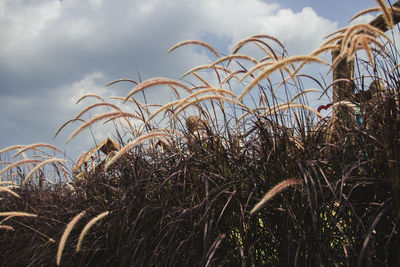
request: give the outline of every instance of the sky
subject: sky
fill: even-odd
[[[0,0],[0,149],[17,144],[24,145],[44,142],[58,146],[75,160],[77,153],[89,149],[93,144],[93,136],[87,131],[65,145],[66,139],[80,124],[71,124],[54,140],[53,135],[63,123],[71,119],[90,102],[75,104],[81,96],[91,93],[106,97],[113,96],[125,96],[133,87],[129,84],[106,87],[108,83],[121,78],[142,79],[161,77],[176,79],[192,67],[208,63],[214,60],[210,55],[195,47],[184,47],[169,54],[165,52],[178,42],[192,39],[205,41],[227,55],[235,43],[254,34],[268,34],[276,37],[284,43],[291,55],[309,53],[319,46],[325,36],[348,24],[351,17],[359,11],[377,4],[372,0],[334,0],[181,0]],[[165,103],[163,95],[150,90],[147,96]],[[93,133],[98,143],[110,133],[97,131]]]

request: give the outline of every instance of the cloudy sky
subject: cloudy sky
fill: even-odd
[[[268,34],[280,39],[292,55],[308,53],[317,48],[326,35],[348,24],[348,20],[358,11],[376,5],[374,0],[279,0],[93,0],[0,0],[0,149],[11,145],[45,142],[57,145],[75,158],[77,151],[88,150],[93,143],[86,142],[91,136],[77,138],[65,146],[64,141],[79,124],[70,125],[56,140],[52,138],[56,130],[66,121],[73,118],[86,104],[74,105],[83,94],[94,93],[107,97],[111,95],[124,96],[133,88],[128,84],[106,88],[107,83],[120,78],[139,79],[138,72],[142,80],[154,77],[177,78],[192,67],[210,62],[209,55],[196,48],[186,47],[167,55],[167,50],[178,42],[190,39],[204,40],[226,55],[233,44],[253,34]]]

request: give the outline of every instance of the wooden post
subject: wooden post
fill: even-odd
[[[355,98],[354,88],[353,84],[354,74],[354,61],[349,61],[346,57],[341,60],[333,71],[333,81],[340,79],[344,79],[348,81],[342,81],[338,82],[333,85],[333,104],[337,103],[341,101],[347,101],[354,102]],[[386,23],[382,14],[369,23],[370,25],[375,27],[383,31],[386,31],[390,29]],[[400,22],[400,14],[392,12],[393,20],[395,25]],[[332,54],[332,63],[339,55],[340,51],[334,51]],[[400,8],[400,0],[399,0],[392,6]],[[335,110],[336,115],[338,114],[338,110],[336,107]],[[344,109],[339,108],[340,110]]]
[[[340,80],[338,79],[343,79],[343,81],[336,82],[333,86],[333,103],[337,103],[344,100],[352,101],[354,98],[354,88],[353,84],[354,72],[354,61],[348,61],[348,57],[344,57],[338,64],[333,71],[333,81]],[[332,54],[332,62],[336,60],[339,55],[340,51],[334,51]]]
[[[369,23],[370,25],[375,27],[385,32],[390,29],[386,23],[383,16],[381,15],[374,19]],[[400,21],[400,14],[392,12],[393,19],[394,23],[394,25],[398,24]],[[393,6],[399,8],[400,8],[400,0],[398,1],[391,6]]]

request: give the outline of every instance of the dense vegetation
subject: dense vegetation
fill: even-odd
[[[0,151],[1,163],[0,261],[2,266],[52,266],[56,263],[63,266],[281,266],[395,266],[399,264],[399,234],[400,205],[399,194],[400,156],[399,127],[400,120],[399,87],[400,82],[399,55],[396,43],[377,29],[365,24],[357,24],[334,33],[316,52],[306,56],[288,57],[282,44],[272,36],[258,35],[245,39],[234,47],[231,55],[223,57],[208,44],[198,41],[189,41],[178,44],[171,51],[185,45],[199,45],[216,57],[215,63],[191,69],[186,75],[188,82],[157,78],[138,83],[128,96],[107,101],[96,95],[84,95],[78,102],[93,99],[97,101],[60,128],[81,123],[70,139],[97,122],[114,123],[114,136],[83,154],[70,171],[57,148],[47,144],[8,147]],[[332,93],[332,85],[303,73],[304,67],[326,63],[332,72],[339,63],[327,64],[319,55],[339,50],[339,59],[348,58],[355,61],[354,79],[347,81],[356,94],[334,104],[327,118],[309,104],[316,90],[307,88],[310,83],[326,101]],[[176,100],[161,106],[147,102],[139,103],[138,98],[145,90],[169,90]],[[393,23],[391,12],[381,1],[377,1],[387,24]],[[251,45],[263,53],[261,59],[240,53]],[[107,108],[106,113],[84,120],[86,113],[101,108]],[[137,83],[132,80],[123,79],[115,82]]]

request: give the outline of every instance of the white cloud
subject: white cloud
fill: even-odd
[[[92,6],[96,8],[96,7],[100,7],[103,3],[103,0],[89,0],[89,2]]]
[[[3,49],[11,49],[22,42],[28,42],[38,37],[43,29],[53,20],[59,16],[60,8],[58,1],[41,1],[29,2],[21,0],[4,0],[0,2],[0,36],[2,36]]]
[[[92,0],[38,0],[33,2],[26,0],[0,0],[0,90],[1,100],[2,124],[8,122],[10,115],[20,116],[18,124],[12,124],[15,131],[36,133],[53,131],[62,123],[76,115],[77,108],[74,104],[81,94],[92,93],[122,96],[133,88],[129,85],[105,88],[106,83],[122,77],[137,79],[137,70],[144,79],[161,76],[176,78],[194,66],[206,63],[211,60],[208,55],[197,48],[185,47],[168,55],[164,54],[170,47],[178,42],[189,39],[203,39],[211,36],[224,41],[221,46],[224,50],[244,38],[254,34],[267,34],[277,37],[288,46],[291,55],[298,53],[308,53],[318,46],[322,38],[337,28],[337,24],[319,16],[310,7],[296,13],[289,9],[281,9],[278,4],[271,4],[258,0],[198,0],[194,1],[182,0],[126,0],[114,1]],[[21,110],[30,110],[30,121],[45,115],[51,117],[40,123],[22,124],[25,118]],[[155,102],[169,100],[164,93],[157,91],[147,91]],[[54,113],[63,114],[57,117]],[[11,143],[19,143],[17,139]]]
[[[183,0],[167,1],[156,0],[107,2],[97,0],[83,1],[46,1],[33,5],[27,5],[20,0],[4,3],[7,15],[2,24],[1,34],[8,42],[8,46],[12,45],[19,50],[40,57],[52,51],[60,51],[67,45],[78,53],[83,51],[90,55],[97,52],[116,54],[122,49],[126,49],[130,46],[132,55],[146,53],[145,49],[168,49],[172,42],[177,42],[189,38],[200,39],[203,35],[211,34],[229,39],[234,43],[254,34],[268,34],[276,37],[289,46],[292,53],[303,53],[308,52],[317,47],[322,37],[331,32],[338,26],[334,23],[319,16],[310,8],[305,8],[297,14],[288,9],[279,9],[278,4],[268,4],[259,0],[224,0],[218,1],[208,0],[187,2]]]

